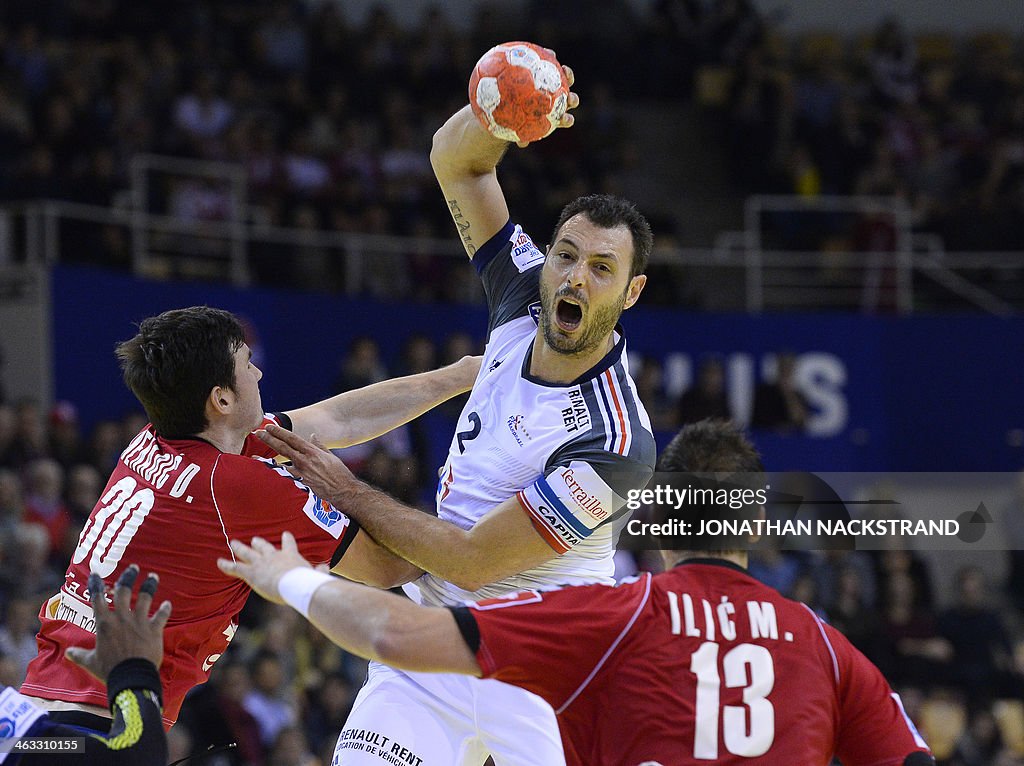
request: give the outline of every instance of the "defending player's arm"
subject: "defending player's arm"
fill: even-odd
[[[285,533],[280,551],[262,538],[253,538],[251,547],[237,540],[230,542],[235,560],[219,559],[218,564],[222,571],[245,580],[255,591],[268,600],[292,605],[336,644],[356,655],[412,671],[453,672],[479,676],[481,672],[473,653],[462,639],[451,610],[442,608],[424,607],[398,596],[334,578],[311,569],[299,553],[293,537]]]
[[[217,561],[224,572],[245,580],[255,591],[268,600],[293,606],[335,643],[354,654],[406,670],[428,672],[449,672],[497,678],[533,691],[555,705],[563,704],[600,662],[648,592],[645,587],[625,588],[587,586],[542,593],[526,591],[509,598],[493,599],[455,608],[425,607],[391,594],[342,581],[312,570],[298,552],[293,539],[285,535],[280,551],[258,537],[250,545],[232,540],[235,561]],[[570,623],[565,620],[566,613],[577,615]]]
[[[340,394],[320,402],[287,412],[294,431],[307,438],[315,434],[332,447],[343,447],[363,442],[381,435],[410,421],[441,403],[470,389],[480,368],[481,357],[466,357],[453,364],[433,371],[391,379]]]
[[[496,174],[496,168],[509,146],[509,142],[494,137],[480,124],[468,104],[452,116],[434,135],[430,158],[433,169],[467,254],[472,259],[479,247],[500,231],[509,219],[509,211]],[[572,115],[566,112],[559,127],[569,127],[573,121]],[[579,102],[578,95],[570,92],[569,109],[575,108]],[[564,67],[570,87],[574,81],[572,71]]]

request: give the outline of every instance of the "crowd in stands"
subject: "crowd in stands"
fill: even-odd
[[[468,32],[456,33],[439,6],[408,31],[382,5],[354,26],[329,2],[158,0],[6,0],[0,4],[0,202],[54,197],[97,205],[127,206],[131,158],[141,151],[237,163],[247,170],[249,217],[260,225],[451,238],[450,217],[433,179],[427,157],[431,133],[465,98],[465,84],[476,56],[496,42],[518,38],[542,40],[588,77],[577,126],[526,152],[511,151],[503,166],[503,184],[516,218],[544,238],[562,203],[585,191],[623,191],[640,151],[623,114],[631,97],[713,101],[729,141],[734,183],[744,192],[898,195],[907,201],[918,229],[940,232],[949,248],[1024,249],[1024,86],[1018,42],[996,35],[969,40],[915,39],[893,22],[861,41],[832,35],[786,39],[745,0],[656,0],[646,19],[627,3],[531,2],[521,18],[507,19],[496,5],[481,4]],[[1010,575],[1005,584],[974,568],[959,572],[955,599],[938,599],[926,561],[902,551],[764,554],[750,566],[757,577],[812,606],[885,670],[946,766],[1019,766],[1024,741],[1013,739],[1023,711],[1004,701],[1024,698],[1024,560],[1019,550],[1008,554]],[[60,587],[79,533],[121,451],[145,422],[140,412],[94,423],[86,434],[74,403],[60,402],[47,412],[35,401],[5,402],[0,391],[0,682],[17,686],[34,651],[37,608]],[[231,650],[217,665],[211,682],[190,697],[171,736],[173,759],[234,741],[239,747],[211,754],[205,763],[244,766],[325,765],[363,675],[363,664],[330,644],[292,611],[250,600]],[[428,429],[418,423],[343,456],[361,476],[412,504],[430,507],[436,476]],[[378,259],[363,288],[378,297],[457,301],[480,301],[479,285],[467,266],[423,252]],[[733,417],[721,360],[702,360],[691,386],[679,396],[668,394],[658,360],[645,360],[635,372],[638,389],[660,432],[707,417]],[[338,371],[337,391],[457,359],[475,347],[469,336],[453,335],[442,349],[423,336],[410,337],[401,359],[390,367],[372,338],[356,341]],[[257,279],[306,289],[345,290],[348,277],[338,250],[266,245],[251,252]],[[881,249],[891,246],[891,220],[774,219],[774,240],[794,248]],[[149,209],[196,221],[224,220],[235,203],[230,187],[170,176],[151,186]],[[783,356],[776,381],[757,388],[750,413],[751,426],[788,433],[803,430],[809,409]],[[126,267],[132,257],[125,229],[62,231],[77,244],[64,250],[72,260]]]
[[[491,45],[522,35],[525,20],[504,26],[484,6],[468,34],[456,34],[439,6],[428,11],[416,29],[401,29],[385,6],[375,8],[361,26],[350,26],[336,3],[305,4],[286,1],[137,3],[108,0],[96,3],[4,3],[0,11],[0,201],[57,198],[98,205],[125,205],[132,157],[142,152],[236,163],[247,172],[249,216],[258,224],[311,230],[451,238],[450,216],[434,180],[428,158],[432,133],[466,100],[466,84],[476,58]],[[597,79],[580,129],[560,135],[531,152],[513,154],[503,168],[505,188],[518,220],[534,232],[549,229],[563,203],[582,190],[612,189],[628,142],[614,102]],[[265,245],[252,252],[256,276],[268,282],[317,289],[344,288],[345,270],[339,252]],[[226,219],[235,203],[229,184],[163,175],[151,187],[148,209],[199,222]],[[389,297],[459,300],[460,274],[448,275],[449,261],[409,255],[406,269],[381,268]],[[131,258],[125,230],[109,228],[100,232],[75,230],[69,258],[125,266]],[[281,269],[283,256],[297,268]]]
[[[512,151],[503,166],[504,187],[518,221],[542,240],[564,202],[585,191],[627,192],[638,182],[638,156],[666,150],[638,144],[626,113],[634,100],[703,101],[720,107],[708,112],[708,142],[726,143],[737,198],[751,192],[896,196],[907,202],[915,229],[940,233],[949,249],[1024,249],[1024,236],[1015,222],[1024,208],[1024,60],[1009,32],[965,38],[912,36],[894,20],[858,39],[828,34],[782,35],[775,19],[762,17],[749,0],[658,0],[644,11],[628,3],[528,2],[525,13],[503,13],[500,4],[481,3],[467,30],[456,30],[440,5],[430,8],[412,29],[399,25],[386,5],[377,6],[359,23],[350,22],[334,3],[263,2],[101,2],[4,3],[0,10],[0,201],[58,198],[105,206],[129,206],[130,162],[139,152],[234,163],[245,170],[247,217],[259,226],[450,239],[450,217],[433,180],[428,158],[431,133],[464,101],[467,77],[478,54],[504,39],[540,39],[586,75],[576,126],[525,152]],[[344,248],[263,243],[251,248],[252,270],[257,281],[321,290],[353,289],[392,298],[457,301],[480,299],[463,264],[425,252],[379,259],[377,272],[352,285]],[[767,221],[766,244],[837,252],[893,249],[895,224],[890,214],[780,217]],[[238,202],[229,183],[165,173],[150,183],[147,209],[197,223],[227,219]],[[127,267],[132,257],[127,227],[77,225],[61,230],[67,258]],[[223,240],[183,237],[176,246],[196,252],[226,247]],[[676,232],[675,221],[656,221],[667,243]],[[158,276],[187,267],[151,267]]]
[[[880,551],[755,552],[750,571],[759,579],[804,602],[841,630],[885,672],[946,766],[1021,765],[1024,727],[1024,552],[1009,550],[1002,565],[987,570],[967,566],[957,573],[955,595],[939,597],[928,559],[902,550]],[[365,672],[365,664],[332,645],[291,610],[250,599],[229,652],[218,663],[210,683],[191,694],[170,737],[176,758],[236,741],[237,746],[211,755],[208,762],[241,766],[311,766],[328,764],[337,736]],[[74,404],[59,402],[47,412],[31,400],[0,405],[0,683],[17,686],[34,651],[39,605],[57,591],[83,525],[123,447],[144,423],[141,413],[95,423],[86,435]],[[444,450],[462,402],[456,399],[443,408],[436,423],[418,421],[369,445],[342,451],[343,457],[360,476],[413,505],[432,508],[439,449]],[[339,366],[336,388],[344,391],[398,374],[426,370],[476,350],[470,337],[456,332],[440,348],[425,336],[410,335],[400,358],[390,366],[372,338],[356,339]],[[660,414],[662,428],[706,417],[731,415],[722,398],[723,369],[718,359],[704,362],[692,388]],[[790,382],[784,354],[778,382],[756,392],[766,414],[758,427],[797,428],[770,418],[797,418],[807,410]],[[619,553],[620,574],[657,567],[654,555]],[[641,395],[657,380],[657,368],[648,362],[637,376]],[[1007,547],[1024,549],[1023,538]],[[1019,500],[1024,503],[1024,476]]]
[[[733,178],[744,191],[814,197],[826,194],[898,197],[907,204],[915,230],[939,233],[948,250],[1018,250],[1024,248],[1024,236],[1015,224],[1024,208],[1024,53],[1016,30],[997,30],[968,37],[937,34],[914,36],[892,18],[871,34],[850,39],[836,32],[785,37],[747,3],[739,0],[720,4],[734,8],[738,19],[727,46],[716,45],[691,73],[708,87],[705,95],[721,107],[728,133]],[[775,221],[774,242],[795,249],[891,250],[894,224],[891,216],[833,217]],[[702,5],[680,0],[662,4],[678,10]]]

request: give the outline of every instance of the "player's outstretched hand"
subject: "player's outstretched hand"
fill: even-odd
[[[150,572],[139,589],[134,610],[130,608],[132,590],[139,573],[139,567],[133,563],[121,575],[113,589],[113,610],[108,607],[105,597],[105,586],[101,577],[93,571],[87,581],[96,624],[96,648],[71,647],[66,650],[67,658],[79,665],[104,683],[110,671],[118,664],[127,659],[140,657],[151,661],[158,669],[163,659],[163,633],[171,612],[171,602],[165,600],[151,618],[149,612],[158,584],[158,575]]]
[[[299,554],[294,537],[290,532],[285,531],[282,535],[282,546],[279,550],[262,537],[254,537],[249,546],[238,540],[232,540],[230,544],[234,557],[234,561],[221,558],[217,563],[222,572],[243,579],[262,597],[275,603],[284,603],[278,589],[278,582],[285,573],[298,567],[311,567],[310,563]]]
[[[292,465],[287,467],[290,473],[305,484],[320,497],[339,506],[345,491],[356,479],[340,459],[331,452],[313,434],[312,441],[308,441],[300,436],[286,429],[270,424],[267,428],[256,432],[257,436],[280,455],[290,460]]]

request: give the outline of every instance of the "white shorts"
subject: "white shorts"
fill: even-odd
[[[564,766],[565,759],[554,711],[543,699],[525,690],[496,681],[451,674],[406,673],[378,663],[371,663],[367,680],[358,695],[336,746],[331,766],[481,766],[490,754],[496,766]]]

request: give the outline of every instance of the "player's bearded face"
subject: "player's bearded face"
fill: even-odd
[[[546,344],[556,352],[569,355],[589,352],[603,343],[614,329],[623,311],[629,286],[609,304],[594,306],[581,291],[575,290],[567,284],[562,284],[557,290],[542,278],[540,286],[541,308],[539,322]],[[557,320],[559,311],[572,315],[576,311],[565,304],[578,303],[581,314],[577,331],[570,333],[564,332]],[[567,316],[570,321],[576,316]]]

